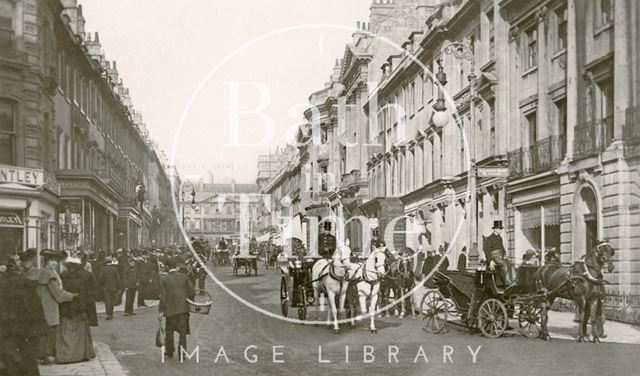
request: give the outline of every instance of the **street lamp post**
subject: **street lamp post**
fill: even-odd
[[[467,211],[470,223],[469,228],[469,262],[470,266],[475,266],[479,258],[477,232],[477,176],[476,163],[474,157],[474,151],[469,142],[469,148],[470,162],[468,173],[469,195],[470,193],[469,207]],[[449,54],[460,60],[468,60],[470,63],[470,72],[468,76],[470,94],[469,98],[469,107],[471,118],[470,138],[473,139],[471,134],[476,121],[475,116],[476,81],[475,68],[475,62],[473,49],[469,43],[457,41],[455,42],[450,42],[443,47],[443,53]],[[445,113],[446,109],[444,96],[442,88],[447,84],[445,72],[444,74],[441,57],[438,61],[438,71],[436,75],[436,80],[440,83],[440,87],[437,100],[433,107],[435,111],[432,120],[435,126],[441,128],[447,125],[450,117]],[[459,126],[462,134],[464,135],[464,129],[461,122]]]
[[[143,204],[145,200],[146,188],[144,184],[140,180],[135,187],[136,200],[139,204],[140,216],[140,226],[139,243],[139,247],[143,247],[144,233],[144,217]]]

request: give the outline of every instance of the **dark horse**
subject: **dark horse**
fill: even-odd
[[[610,274],[614,270],[613,259],[615,251],[607,242],[598,241],[597,245],[587,253],[584,259],[574,262],[569,266],[562,266],[558,264],[549,264],[542,267],[537,271],[535,279],[540,286],[548,291],[547,303],[550,307],[557,297],[571,300],[577,303],[580,319],[578,342],[584,342],[588,339],[587,330],[587,322],[591,315],[591,307],[595,302],[596,310],[592,323],[592,333],[594,343],[599,342],[598,321],[602,314],[602,304],[605,292],[603,287],[607,282],[603,277],[603,271],[605,267]],[[549,339],[547,327],[547,317],[544,317],[542,325],[542,335],[545,339]]]
[[[386,311],[385,315],[393,314],[397,311],[399,317],[403,319],[409,312],[415,319],[415,311],[413,303],[413,297],[409,296],[401,302],[397,300],[406,294],[415,287],[415,281],[413,271],[413,252],[409,247],[400,253],[397,258],[387,257],[385,268],[387,272],[383,279],[381,286],[381,306],[385,306],[389,304],[392,290],[396,303]]]

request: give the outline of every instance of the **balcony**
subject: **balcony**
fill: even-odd
[[[623,135],[625,147],[624,152],[625,158],[640,157],[640,105],[627,109],[626,114],[625,124],[623,127]]]
[[[508,153],[507,157],[509,164],[509,178],[519,178],[528,176],[550,170],[557,167],[562,160],[566,150],[566,139],[564,135],[552,136],[539,141],[528,147],[524,147]]]
[[[613,115],[605,118],[593,121],[589,121],[579,125],[574,128],[574,143],[573,147],[574,155],[574,159],[581,159],[597,155],[606,149],[611,143],[613,139]]]

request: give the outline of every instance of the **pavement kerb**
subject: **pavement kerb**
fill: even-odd
[[[104,343],[98,342],[94,342],[94,347],[96,351],[96,354],[107,376],[128,376],[124,369],[111,350],[110,346]]]

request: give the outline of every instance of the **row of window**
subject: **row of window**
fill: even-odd
[[[549,36],[555,52],[561,52],[567,48],[567,37],[568,11],[566,6],[560,6],[550,13],[550,25]],[[597,31],[612,24],[614,19],[614,5],[613,0],[599,0],[593,3],[594,7],[593,17],[594,21],[594,29]],[[524,56],[524,64],[525,70],[532,69],[538,65],[538,34],[537,25],[535,24],[525,31],[526,44],[526,53]]]
[[[108,96],[112,93],[104,94],[101,88],[102,83],[98,83],[86,76],[77,68],[72,66],[74,60],[67,56],[63,50],[58,53],[58,80],[60,89],[67,99],[77,105],[81,112],[96,125],[98,129],[110,138],[115,144],[119,146],[126,155],[140,167],[143,163],[143,148],[131,134],[136,131],[131,127],[129,119],[117,109],[115,112],[111,110]]]

